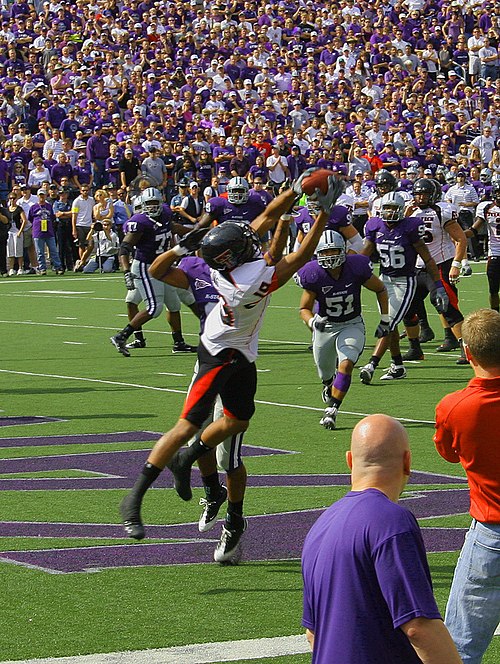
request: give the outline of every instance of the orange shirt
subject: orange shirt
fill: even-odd
[[[475,378],[471,380],[466,388],[445,396],[436,406],[436,430],[434,441],[438,452],[443,458],[452,463],[461,463],[466,473],[470,489],[470,515],[480,522],[500,524],[500,377],[492,378]]]

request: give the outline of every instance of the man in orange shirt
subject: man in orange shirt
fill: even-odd
[[[500,313],[490,309],[482,309],[468,315],[463,324],[463,339],[466,356],[474,370],[475,376],[464,389],[444,397],[436,407],[436,431],[434,439],[439,454],[450,463],[461,463],[467,475],[470,489],[470,513],[473,519],[456,567],[445,616],[445,621],[464,664],[479,664],[493,636],[500,619],[500,432],[498,425],[500,417]]]

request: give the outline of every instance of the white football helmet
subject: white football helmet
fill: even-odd
[[[389,223],[397,223],[404,217],[405,202],[404,198],[397,192],[389,192],[382,197],[380,205],[380,215],[383,220]]]
[[[480,181],[485,184],[491,183],[492,179],[493,173],[491,169],[485,167],[481,170],[480,175]]]
[[[323,268],[334,269],[339,267],[346,261],[346,248],[345,241],[342,235],[335,231],[331,230],[325,230],[322,234],[318,243],[316,251],[318,264]],[[339,250],[338,254],[332,255],[322,254],[328,250]]]
[[[306,202],[306,206],[308,211],[310,215],[314,217],[318,215],[320,213],[321,209],[317,201],[312,199],[309,197],[307,197]]]
[[[161,192],[157,189],[153,187],[149,187],[143,191],[140,197],[141,203],[141,212],[150,217],[159,217],[162,210],[163,200]]]
[[[228,201],[233,204],[238,205],[246,203],[249,197],[249,183],[245,178],[238,176],[231,178],[227,184],[227,193]]]

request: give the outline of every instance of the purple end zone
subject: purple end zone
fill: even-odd
[[[126,442],[153,441],[162,434],[146,431],[129,431],[126,432],[95,434],[60,435],[48,436],[0,438],[0,448],[15,447],[30,447],[55,445],[99,444],[121,442]]]
[[[210,562],[220,531],[218,527],[211,533],[200,534],[195,523],[167,526],[147,526],[147,537],[191,540],[186,542],[151,544],[134,544],[27,551],[11,551],[0,554],[0,560],[40,569],[54,573],[93,571],[107,568],[188,564]],[[299,558],[305,536],[323,510],[318,509],[295,512],[250,517],[248,530],[244,537],[244,560],[255,561]],[[121,526],[100,524],[45,524],[0,522],[0,531],[3,536],[74,537],[92,537],[123,538]],[[467,511],[469,503],[468,490],[443,490],[431,489],[402,499],[402,503],[418,517],[440,516]],[[463,542],[465,529],[445,528],[423,528],[424,538],[428,552],[458,550]]]

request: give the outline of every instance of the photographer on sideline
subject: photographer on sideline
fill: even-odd
[[[102,222],[97,221],[92,224],[91,229],[87,237],[88,245],[80,260],[75,263],[75,272],[82,271],[85,273],[92,273],[97,270],[107,273],[112,272],[114,264],[114,258],[118,251],[119,245],[119,240],[117,234],[111,229],[111,220],[106,220]]]

